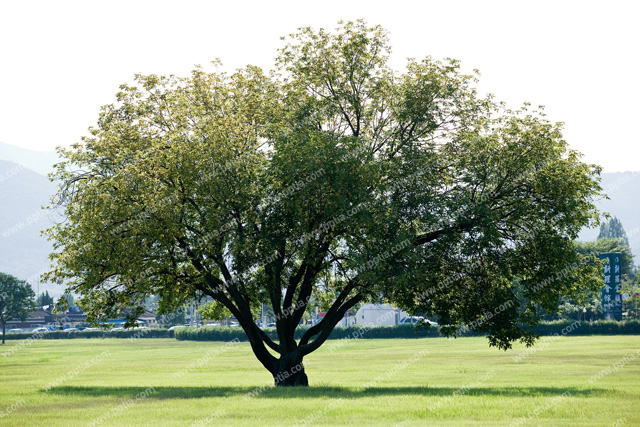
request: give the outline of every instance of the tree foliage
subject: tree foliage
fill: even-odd
[[[2,344],[5,344],[5,335],[6,323],[12,319],[17,318],[24,321],[34,307],[34,303],[33,298],[36,296],[31,287],[26,281],[19,280],[14,276],[4,273],[0,273],[0,323],[2,323]]]
[[[203,320],[213,320],[220,321],[228,317],[232,317],[232,314],[224,305],[217,301],[209,301],[199,308],[199,312]]]
[[[627,319],[640,319],[640,284],[630,280],[621,281],[621,287],[618,293],[622,294],[622,309],[627,312]]]
[[[269,74],[252,65],[229,75],[196,68],[189,77],[137,75],[133,85],[123,85],[114,103],[103,107],[97,126],[83,142],[60,152],[64,158],[53,177],[64,184],[53,202],[64,208],[67,219],[48,231],[55,243],[54,268],[46,277],[81,295],[80,302],[93,320],[115,316],[124,307],[140,307],[146,294],[160,295],[160,308],[167,311],[186,302],[211,297],[237,317],[257,357],[279,385],[307,384],[301,360],[322,345],[346,311],[360,302],[389,300],[411,311],[437,315],[445,333],[454,334],[458,326],[476,321],[474,328],[488,333],[490,343],[506,349],[518,338],[530,344],[536,336],[529,329],[537,320],[536,303],[555,308],[562,295],[597,285],[592,278],[600,263],[593,257],[577,255],[573,242],[582,226],[600,223],[592,199],[600,193],[597,166],[584,164],[562,138],[561,125],[548,122],[541,111],[509,110],[489,97],[479,97],[474,86],[477,76],[463,74],[457,60],[409,60],[403,75],[388,67],[390,49],[386,31],[360,21],[341,24],[334,33],[302,27],[279,52],[276,71]],[[293,335],[311,300],[326,300],[327,294],[332,302],[324,319],[296,340]],[[252,308],[261,303],[270,304],[276,318],[278,340],[271,340],[256,324]],[[522,307],[513,290],[512,278],[518,275],[528,301]],[[571,270],[554,280],[553,286],[538,285],[571,265]],[[508,308],[489,318],[486,313],[513,299]]]

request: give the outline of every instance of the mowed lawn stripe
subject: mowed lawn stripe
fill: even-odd
[[[609,425],[624,418],[626,425],[640,425],[640,357],[614,368],[617,361],[640,350],[640,336],[610,336],[572,337],[567,335],[531,352],[519,345],[506,352],[488,347],[485,338],[386,340],[353,340],[330,342],[305,360],[311,388],[276,389],[272,385],[272,378],[255,359],[247,343],[194,342],[165,339],[138,339],[40,340],[0,359],[0,412],[0,425],[15,426],[35,425],[174,426],[207,425],[243,426],[262,425],[367,425],[371,426],[466,425],[472,426],[517,425]],[[610,372],[591,382],[590,378],[608,368]],[[9,341],[4,350],[17,342]]]

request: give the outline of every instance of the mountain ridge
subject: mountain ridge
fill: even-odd
[[[53,165],[59,162],[60,158],[55,151],[39,151],[27,149],[8,144],[0,141],[0,160],[11,161],[40,174],[45,176],[49,173],[53,171]]]

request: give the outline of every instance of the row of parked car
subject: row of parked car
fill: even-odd
[[[212,326],[223,326],[236,327],[240,327],[239,322],[235,321],[230,321],[229,323],[225,322],[215,322],[204,324],[200,323],[196,324],[188,324],[172,326],[168,328],[169,331],[176,330],[174,329],[185,327],[191,327]],[[275,323],[274,326],[275,328]]]
[[[29,328],[21,329],[23,328],[13,328],[7,331],[7,333],[27,333],[32,332],[36,333],[43,332],[47,332],[59,330],[63,330],[69,332],[75,332],[85,330],[100,330],[97,328],[85,327],[71,328],[67,328],[61,329],[56,327],[50,326],[52,327],[39,327],[31,329]]]
[[[435,322],[420,316],[409,316],[400,320],[400,324],[414,324],[422,322],[435,326],[439,324]],[[61,329],[51,326],[49,327],[40,327],[32,329],[28,329],[14,328],[7,331],[9,333],[17,333],[32,332],[36,333],[54,331]],[[89,327],[79,327],[75,328],[66,328],[62,330],[67,332],[90,331],[98,331],[104,329]],[[198,326],[202,326],[202,324],[195,325],[191,324],[185,324],[170,327],[168,330],[174,330],[181,327]],[[275,328],[277,324],[273,323],[262,324],[258,325],[262,328]],[[105,329],[105,331],[114,331],[125,330],[125,328],[121,326],[117,326],[110,329]],[[239,323],[236,321],[231,321],[228,326],[235,327],[239,327]],[[150,329],[145,326],[137,326],[134,328],[127,328],[130,329]],[[216,322],[212,325],[218,325],[227,326],[226,322]]]
[[[109,329],[105,329],[90,327],[70,327],[62,329],[55,327],[52,326],[48,327],[40,327],[32,329],[28,329],[14,328],[8,330],[7,333],[37,333],[55,331],[62,330],[66,332],[93,331],[113,331],[124,330],[124,328],[120,326]],[[149,329],[148,327],[142,326],[138,326],[130,329]]]

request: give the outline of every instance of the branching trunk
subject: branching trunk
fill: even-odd
[[[302,357],[297,356],[297,351],[281,356],[281,358],[276,362],[273,372],[272,373],[274,380],[274,385],[279,387],[298,386],[308,386],[308,378],[305,372]]]
[[[303,361],[304,356],[314,351],[324,343],[339,321],[350,307],[352,307],[362,299],[362,295],[356,295],[347,301],[343,300],[349,292],[348,290],[345,295],[338,298],[321,323],[310,329],[301,340],[298,347],[294,338],[295,328],[287,328],[285,321],[278,326],[286,329],[280,334],[285,336],[289,345],[280,348],[287,348],[288,352],[281,351],[281,356],[276,362],[272,371],[275,386],[308,386],[308,378],[305,372]],[[316,336],[313,342],[307,344],[310,339]]]
[[[220,256],[216,260],[224,275],[225,281],[211,275],[187,245],[182,245],[190,254],[193,266],[207,278],[208,286],[197,288],[220,302],[234,315],[247,335],[252,349],[257,358],[273,376],[275,386],[308,386],[308,378],[304,370],[303,357],[319,348],[346,312],[350,308],[362,299],[362,295],[357,295],[347,301],[348,296],[354,288],[356,282],[351,282],[340,294],[320,324],[313,327],[305,334],[298,344],[295,339],[295,333],[299,321],[306,310],[313,286],[313,278],[321,269],[323,260],[329,247],[329,243],[324,243],[309,261],[305,261],[294,278],[289,282],[284,298],[283,305],[280,283],[281,269],[274,270],[270,265],[265,266],[266,274],[272,278],[269,290],[269,296],[275,316],[279,343],[275,342],[255,324],[251,313],[250,298],[239,289]],[[270,353],[267,347],[279,354],[279,358]],[[297,288],[299,291],[294,306],[294,296]],[[308,343],[315,336],[315,341]]]

